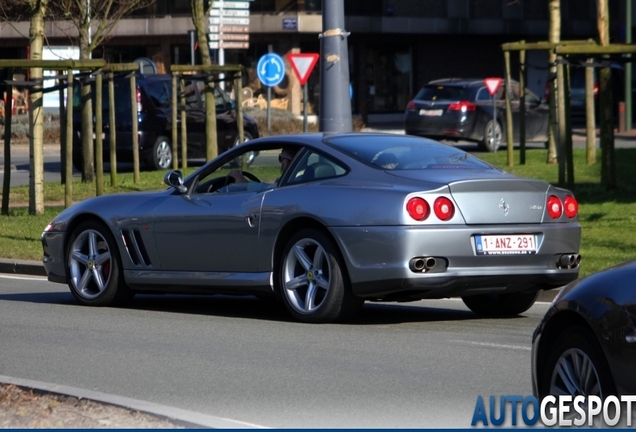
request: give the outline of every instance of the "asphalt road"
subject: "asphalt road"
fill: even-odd
[[[381,428],[469,427],[478,395],[530,395],[530,345],[532,332],[549,304],[537,303],[523,316],[510,319],[482,319],[471,312],[458,300],[435,300],[404,304],[366,304],[360,316],[353,323],[332,325],[303,324],[292,321],[283,308],[249,297],[138,296],[131,308],[91,308],[76,305],[67,287],[37,278],[0,276],[0,375],[61,384],[132,398],[255,425],[282,428],[314,427]]]

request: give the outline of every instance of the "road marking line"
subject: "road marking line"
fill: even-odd
[[[530,347],[517,345],[509,345],[493,343],[484,342],[480,342],[461,340],[451,340],[451,342],[467,344],[479,346],[499,348],[518,350],[530,351],[531,349]]]
[[[25,280],[36,281],[46,281],[48,280],[46,276],[16,276],[4,274],[0,274],[0,278],[9,279]]]

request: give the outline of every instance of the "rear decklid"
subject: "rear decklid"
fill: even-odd
[[[458,181],[449,184],[450,192],[467,224],[536,224],[542,222],[547,198],[547,192],[550,187],[548,183],[541,180],[513,178],[500,179],[486,179]]]

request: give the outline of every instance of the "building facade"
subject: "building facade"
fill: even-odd
[[[502,76],[504,66],[501,44],[520,40],[533,41],[548,40],[548,0],[364,0],[344,0],[347,32],[351,32],[348,40],[353,112],[367,116],[402,113],[407,103],[422,85],[431,80],[446,77],[469,77]],[[118,23],[109,40],[92,55],[115,62],[129,62],[141,57],[153,59],[159,73],[167,73],[171,64],[188,64],[193,62],[189,31],[194,29],[190,15],[190,0],[157,0],[152,6],[137,11]],[[259,58],[270,50],[283,55],[289,52],[320,52],[319,35],[322,31],[322,5],[320,0],[252,0],[250,4],[249,49],[225,49],[225,64],[243,64],[248,72],[244,84],[252,86],[256,93],[262,91],[253,68]],[[596,0],[561,0],[561,40],[596,38]],[[28,22],[0,24],[0,58],[27,58]],[[547,53],[528,52],[528,87],[542,96],[547,76]],[[624,34],[625,18],[625,0],[609,0],[612,42],[620,42]],[[47,43],[53,46],[65,46],[73,43],[75,35],[62,22],[48,22],[46,26]],[[274,91],[278,94],[293,97],[290,109],[298,112],[300,90],[292,90],[295,80],[290,71],[287,79]],[[319,67],[308,80],[311,107],[318,106]]]

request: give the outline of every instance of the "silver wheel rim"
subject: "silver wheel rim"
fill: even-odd
[[[95,299],[105,290],[109,283],[111,275],[112,265],[112,257],[106,240],[97,230],[85,230],[73,242],[69,255],[69,260],[70,280],[73,287],[80,296],[86,299]]]
[[[250,152],[245,153],[246,157],[247,164],[250,165],[253,161],[255,158],[255,152],[252,151]],[[251,138],[245,132],[244,135],[243,143],[250,141]],[[239,141],[238,136],[234,144],[235,147],[239,145]]]
[[[172,160],[172,152],[170,146],[167,141],[162,141],[157,145],[156,155],[156,159],[158,164],[162,169],[166,169],[170,167]]]
[[[501,142],[502,136],[501,129],[498,123],[494,127],[494,134],[493,131],[493,124],[494,123],[490,122],[487,127],[486,135],[487,137],[487,141],[490,147],[495,151],[497,150]]]
[[[550,383],[550,395],[557,395],[588,396],[593,395],[602,397],[599,376],[594,364],[587,354],[583,351],[577,348],[570,348],[561,355],[558,360],[553,371]]]
[[[314,313],[322,306],[328,294],[330,288],[331,268],[329,258],[324,249],[316,240],[306,238],[296,242],[287,255],[284,262],[282,279],[284,295],[295,311],[307,315]]]

